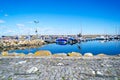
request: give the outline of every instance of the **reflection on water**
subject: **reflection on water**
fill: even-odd
[[[56,53],[65,53],[74,52],[78,52],[83,54],[87,52],[90,52],[94,54],[104,53],[106,54],[113,55],[120,54],[120,41],[87,41],[89,42],[84,42],[73,44],[60,45],[58,44],[52,43],[54,44],[48,44],[41,47],[40,46],[36,48],[36,47],[19,49],[13,50],[9,50],[9,52],[26,53],[24,54],[33,53],[39,50],[48,50],[52,52],[53,54]]]
[[[77,44],[78,49],[81,50],[81,48],[79,44]]]

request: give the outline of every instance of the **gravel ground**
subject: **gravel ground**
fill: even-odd
[[[71,57],[63,57],[65,58],[59,57],[23,57],[9,57],[11,58],[5,57],[0,57],[0,80],[120,80],[120,57],[116,56],[111,56],[113,57],[102,57],[104,58],[96,57],[83,57],[79,58]]]

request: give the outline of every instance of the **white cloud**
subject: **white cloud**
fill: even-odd
[[[12,30],[8,30],[7,32],[10,33],[16,32]]]
[[[56,32],[54,28],[50,27],[41,27],[37,28],[38,30],[38,34],[46,34],[44,35],[51,34],[57,34],[54,32]],[[57,30],[57,32],[58,32],[58,31]]]
[[[9,15],[7,14],[3,15],[7,17]]]
[[[24,27],[26,25],[22,24],[15,24],[19,27]]]
[[[5,23],[5,21],[4,20],[0,20],[0,23]]]
[[[16,35],[19,33],[15,30],[7,29],[6,31],[5,29],[5,33],[4,31],[2,35],[8,35],[6,36],[11,35],[13,35],[11,36]]]

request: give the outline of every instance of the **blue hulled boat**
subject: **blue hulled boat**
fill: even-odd
[[[62,38],[58,38],[57,40],[56,38],[56,43],[62,45],[67,44],[67,40]]]

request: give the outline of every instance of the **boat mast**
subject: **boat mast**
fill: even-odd
[[[81,28],[81,37],[82,35],[82,26]]]

